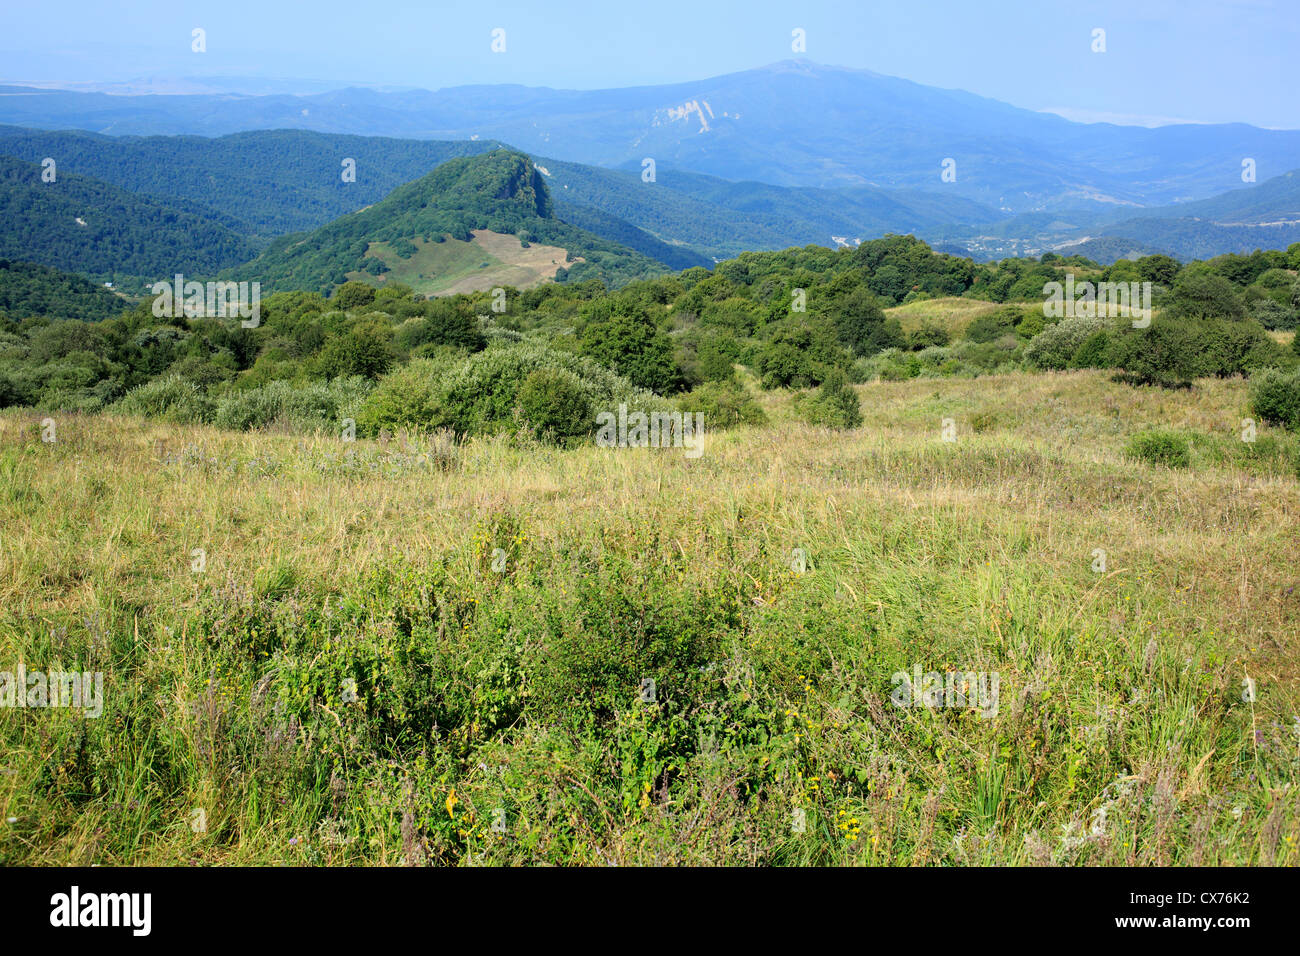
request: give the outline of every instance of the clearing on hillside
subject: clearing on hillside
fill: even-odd
[[[957,297],[944,297],[919,301],[885,309],[886,316],[898,320],[904,332],[910,332],[927,325],[943,327],[952,337],[960,337],[971,322],[980,316],[993,313],[1004,307],[1007,303],[1001,303]]]
[[[488,290],[496,287],[511,286],[522,289],[553,281],[558,270],[569,265],[567,250],[561,247],[531,244],[525,248],[517,236],[473,229],[471,241],[458,240],[446,235],[441,243],[418,238],[411,240],[417,251],[408,258],[402,258],[389,242],[371,242],[365,256],[380,259],[390,270],[377,278],[360,271],[349,272],[346,277],[379,285],[401,283],[424,295],[448,295]]]

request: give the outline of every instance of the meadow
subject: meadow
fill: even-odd
[[[55,414],[53,441],[43,440],[42,413],[16,407],[0,412],[0,666],[104,672],[104,713],[95,720],[65,709],[0,709],[0,864],[371,864],[1294,865],[1300,858],[1300,632],[1298,436],[1266,426],[1243,442],[1250,390],[1244,379],[1201,379],[1190,389],[1131,388],[1096,370],[870,382],[856,387],[865,421],[858,429],[820,429],[799,420],[784,389],[759,394],[769,424],[708,434],[699,459],[675,449],[560,447],[510,435],[454,440],[442,432],[345,441],[335,434],[245,433],[109,414]],[[894,674],[998,674],[996,715],[967,707],[899,706]],[[1170,463],[1136,439],[1153,432],[1186,451]]]

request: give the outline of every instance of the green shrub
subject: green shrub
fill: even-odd
[[[982,315],[973,320],[967,328],[964,337],[969,341],[977,343],[991,342],[1005,335],[1013,333],[1021,317],[1021,310],[1017,307],[1006,307],[989,314]]]
[[[757,363],[757,369],[760,374],[763,387],[769,389],[784,387],[806,387],[816,383],[821,373],[807,355],[796,347],[786,342],[767,346],[760,354]]]
[[[1126,453],[1129,457],[1149,463],[1173,467],[1187,467],[1190,463],[1190,442],[1183,434],[1167,430],[1153,429],[1132,435],[1126,448]]]
[[[1026,347],[1024,357],[1029,364],[1039,369],[1062,370],[1068,368],[1082,344],[1099,332],[1104,332],[1112,326],[1108,319],[1090,317],[1067,318],[1046,328],[1032,339]]]
[[[674,358],[674,344],[671,338],[646,317],[615,314],[593,320],[581,333],[581,348],[584,353],[607,368],[615,371],[637,386],[663,394],[679,390],[685,382]]]
[[[1183,270],[1173,284],[1166,309],[1168,318],[1211,319],[1223,319],[1238,320],[1246,317],[1246,309],[1241,294],[1229,280],[1206,270],[1202,264]]]
[[[229,393],[217,400],[212,423],[222,428],[245,430],[276,424],[293,431],[313,431],[325,428],[335,428],[343,418],[355,418],[372,387],[366,379],[358,377],[336,379],[328,383],[318,382],[293,383],[286,381],[275,381],[259,387]]]
[[[851,355],[839,344],[833,325],[824,319],[800,315],[770,324],[764,331],[770,338],[757,355],[755,364],[764,388],[804,388],[821,383],[834,368],[846,369],[852,365]],[[880,351],[872,346],[871,352]]]
[[[700,378],[704,381],[729,381],[734,379],[735,373],[734,367],[738,351],[737,342],[718,336],[710,336],[699,343],[697,350],[697,366]]]
[[[1251,385],[1251,408],[1254,414],[1265,422],[1294,430],[1300,429],[1300,368],[1286,372],[1270,368],[1253,378]]]
[[[722,430],[741,425],[761,425],[767,421],[767,416],[746,389],[734,381],[726,382],[707,382],[678,398],[678,407],[685,413],[702,413],[705,426],[711,430]]]
[[[588,392],[581,378],[566,369],[542,368],[528,373],[519,390],[518,399],[524,420],[543,433],[562,439],[588,434],[593,430],[595,422]]]
[[[317,358],[314,366],[319,377],[330,379],[340,377],[361,376],[376,379],[392,366],[394,359],[388,339],[387,330],[375,325],[354,329],[343,335],[331,339]]]
[[[888,349],[865,359],[861,359],[854,363],[853,370],[854,379],[861,382],[871,381],[878,378],[884,381],[900,381],[919,376],[922,370],[921,353],[906,353],[896,349]]]
[[[356,415],[358,431],[364,435],[374,436],[383,430],[395,431],[401,427],[436,428],[445,426],[447,417],[440,402],[441,383],[449,371],[450,361],[445,357],[441,359],[414,359],[383,378],[369,395]]]
[[[798,413],[806,422],[823,427],[847,429],[860,427],[863,420],[857,393],[845,383],[843,374],[836,372],[829,376],[814,396],[803,396],[798,406]]]
[[[880,350],[877,341],[886,322],[886,318],[878,300],[867,289],[857,288],[836,303],[832,311],[834,326],[840,341],[858,355],[868,355]],[[901,335],[901,326],[898,330]]]
[[[1033,309],[1025,312],[1015,326],[1015,333],[1022,339],[1027,341],[1032,339],[1043,331],[1047,324],[1041,309]]]
[[[114,407],[119,412],[183,424],[205,423],[211,421],[213,413],[213,404],[196,385],[176,375],[168,375],[140,386],[127,393]]]
[[[1287,330],[1295,328],[1297,323],[1297,312],[1269,298],[1261,298],[1252,304],[1250,308],[1250,316],[1264,328],[1271,330]]]
[[[1110,367],[1112,352],[1111,345],[1112,339],[1110,330],[1100,330],[1095,332],[1082,342],[1071,358],[1070,364],[1071,368],[1105,368]]]
[[[1293,359],[1254,322],[1212,319],[1179,319],[1160,316],[1147,328],[1127,331],[1115,340],[1115,365],[1121,369],[1125,380],[1140,384],[1154,384],[1168,387],[1183,386],[1200,377],[1225,377],[1246,373],[1254,368],[1293,365]]]
[[[496,433],[517,427],[516,410],[521,410],[521,389],[533,371],[548,370],[568,373],[570,386],[575,382],[594,423],[596,411],[615,410],[621,402],[633,410],[649,412],[671,409],[671,403],[633,385],[588,358],[529,342],[496,343],[485,350],[468,356],[447,355],[441,358],[413,360],[383,378],[357,415],[358,429],[372,435],[382,428],[395,429],[399,427],[450,428],[459,436]],[[542,380],[537,380],[532,389],[535,413],[543,415]]]
[[[908,348],[913,351],[920,351],[927,348],[937,346],[941,347],[949,344],[950,338],[946,329],[935,325],[924,325],[914,330],[907,335]]]
[[[346,310],[368,305],[374,302],[376,298],[376,289],[369,284],[357,281],[349,281],[336,289],[331,299],[331,304],[337,308]]]

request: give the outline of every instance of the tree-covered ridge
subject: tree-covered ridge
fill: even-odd
[[[553,191],[557,217],[572,225],[611,241],[619,243],[676,271],[697,266],[708,268],[713,264],[712,260],[687,246],[671,244],[601,208],[556,197]]]
[[[100,279],[113,280],[131,277],[158,278],[180,272],[191,274],[211,274],[252,257],[257,249],[249,240],[214,221],[93,179],[56,169],[54,182],[42,180],[43,167],[0,155],[0,257],[31,262]]]
[[[539,158],[549,172],[553,194],[564,201],[566,210],[579,203],[616,216],[651,234],[718,258],[729,258],[745,251],[772,250],[813,243],[826,244],[834,234],[849,240],[899,231],[937,237],[951,231],[964,233],[963,224],[980,224],[982,229],[1002,216],[996,210],[962,197],[919,190],[887,189],[871,186],[848,186],[835,189],[778,186],[755,182],[732,182],[711,176],[660,167],[652,184],[642,182],[640,171],[609,169]]]
[[[0,259],[0,316],[22,319],[33,316],[90,321],[107,319],[122,312],[128,301],[105,288],[79,275],[31,263]]]
[[[536,153],[531,158],[547,172],[557,217],[677,269],[753,251],[890,233],[911,233],[956,251],[981,257],[1034,254],[1043,249],[1068,248],[1104,263],[1159,251],[1186,260],[1261,248],[1282,248],[1300,239],[1296,172],[1286,173],[1203,200],[1141,209],[1130,206],[1067,208],[1011,216],[953,192],[863,185],[813,188],[730,181],[661,164],[654,183],[643,183],[639,169],[609,169],[562,161]],[[0,153],[32,162],[56,156],[60,169],[98,179],[212,221],[250,238],[260,248],[278,235],[314,229],[377,201],[453,157],[479,155],[501,147],[493,140],[449,142],[278,129],[241,132],[210,139],[198,136],[110,136],[74,130],[48,131],[0,125]],[[356,179],[342,177],[344,159],[355,163]],[[1005,240],[989,246],[989,235]]]
[[[33,162],[56,155],[63,167],[192,211],[207,212],[226,225],[259,241],[315,228],[379,200],[451,158],[488,152],[502,145],[493,141],[442,142],[278,129],[237,133],[210,139],[194,136],[107,136],[83,131],[49,131],[0,126],[0,152]],[[838,189],[793,188],[753,182],[733,183],[716,177],[660,167],[656,181],[647,185],[636,172],[588,166],[533,154],[534,163],[547,170],[558,217],[679,269],[750,251],[826,242],[833,233],[848,237],[938,229],[949,224],[988,224],[1001,216],[994,209],[951,194],[861,186]],[[356,181],[344,182],[340,174],[342,158],[356,160]]]
[[[447,142],[319,133],[300,130],[261,130],[211,138],[196,136],[108,136],[76,130],[51,131],[0,126],[0,153],[32,162],[55,156],[61,169],[96,178],[127,190],[223,217],[236,231],[265,240],[288,233],[312,229],[382,198],[395,189],[452,158],[480,154],[498,147],[491,141]],[[356,180],[344,181],[342,160],[351,158],[356,164]]]
[[[421,178],[401,186],[381,202],[306,234],[295,234],[279,238],[258,258],[229,272],[230,277],[260,281],[265,290],[328,289],[347,280],[349,272],[382,273],[383,263],[365,254],[372,243],[387,243],[408,255],[414,252],[413,239],[440,243],[446,236],[469,242],[475,229],[515,235],[522,241],[566,248],[571,263],[557,278],[562,281],[581,281],[592,277],[616,285],[666,272],[666,267],[631,250],[555,219],[551,197],[543,177],[525,155],[500,148],[482,156],[452,159]]]

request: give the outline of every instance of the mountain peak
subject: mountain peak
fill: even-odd
[[[539,282],[596,279],[611,283],[663,273],[665,267],[622,245],[598,237],[557,219],[545,179],[528,156],[504,146],[481,154],[450,159],[419,178],[396,189],[379,202],[343,216],[309,234],[294,234],[276,239],[260,257],[231,272],[235,278],[258,278],[266,289],[314,287],[325,289],[353,278],[381,285],[392,279],[427,294],[511,285],[526,287]]]
[[[774,62],[749,72],[775,74],[796,74],[814,77],[822,77],[830,75],[848,74],[860,76],[878,77],[882,75],[870,70],[825,64],[803,57],[797,57]]]
[[[527,155],[502,147],[483,154],[449,160],[419,179],[397,190],[380,204],[404,210],[414,208],[408,199],[420,199],[419,208],[435,208],[440,211],[468,210],[497,215],[522,215],[547,219],[554,217],[551,197],[543,177]]]

